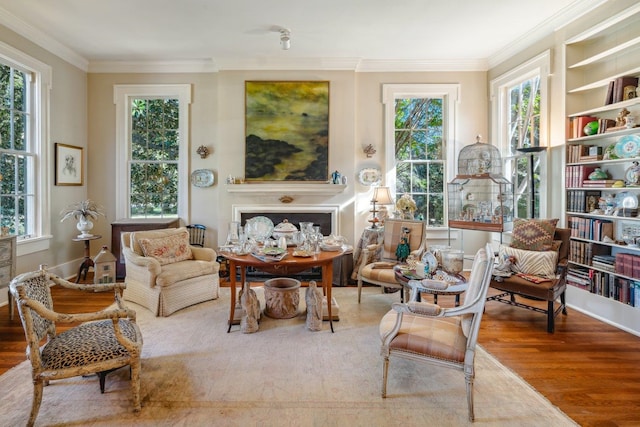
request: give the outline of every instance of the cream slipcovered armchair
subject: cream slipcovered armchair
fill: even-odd
[[[401,300],[403,300],[403,286],[397,282],[393,268],[397,263],[396,251],[403,233],[403,228],[409,228],[409,243],[411,254],[419,259],[427,248],[425,222],[413,220],[387,219],[384,224],[383,242],[370,245],[364,248],[362,256],[362,262],[358,270],[357,280],[358,290],[358,302],[361,302],[361,290],[363,282],[379,286],[384,292],[384,288],[395,288],[401,290]]]
[[[381,320],[379,331],[382,342],[381,353],[384,359],[383,372],[382,397],[386,397],[387,379],[390,355],[420,362],[424,362],[447,368],[451,368],[463,371],[465,376],[469,420],[474,421],[473,396],[474,364],[475,352],[479,329],[490,281],[494,258],[490,245],[488,243],[485,248],[479,250],[474,257],[463,305],[451,308],[443,308],[435,304],[424,302],[417,302],[417,287],[412,290],[411,301],[406,304],[394,303],[391,310]],[[416,370],[417,376],[422,374]]]
[[[157,316],[168,316],[176,311],[191,305],[218,298],[219,294],[219,264],[216,260],[216,252],[210,248],[193,247],[189,245],[189,233],[185,227],[169,229],[128,232],[122,234],[122,252],[125,259],[126,272],[124,298],[146,307]]]
[[[142,336],[136,322],[135,311],[127,308],[121,301],[120,294],[123,284],[98,284],[86,285],[72,283],[51,274],[41,267],[39,271],[22,274],[13,279],[10,285],[10,291],[16,300],[27,343],[27,356],[31,364],[31,374],[34,390],[31,413],[26,425],[32,426],[35,422],[42,400],[44,387],[49,381],[96,373],[99,378],[100,390],[104,393],[105,377],[111,371],[126,366],[130,367],[132,392],[134,411],[141,411],[140,386],[141,353],[143,342]],[[51,283],[67,288],[90,292],[114,291],[117,307],[96,312],[71,314],[55,312],[50,287]],[[60,333],[56,332],[56,326],[79,322],[86,322]]]

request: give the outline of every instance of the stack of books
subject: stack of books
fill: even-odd
[[[615,272],[616,268],[615,266],[616,262],[616,257],[611,255],[594,255],[592,259],[592,266],[602,270],[611,272]]]

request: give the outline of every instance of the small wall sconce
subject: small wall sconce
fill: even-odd
[[[200,155],[201,159],[205,159],[209,155],[209,151],[207,147],[203,145],[202,145],[197,148],[196,153]]]
[[[371,158],[376,152],[376,151],[372,144],[368,144],[363,150],[367,157],[367,158]]]

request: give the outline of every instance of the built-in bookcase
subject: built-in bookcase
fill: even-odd
[[[630,88],[640,76],[640,3],[595,25],[567,40],[564,45],[567,130],[565,157],[565,188],[566,224],[572,231],[568,280],[567,304],[640,336],[640,249],[630,238],[636,234],[640,245],[640,219],[638,205],[640,197],[640,168],[634,169],[640,162],[640,95]],[[635,118],[636,125],[627,127],[623,116],[626,111]],[[585,130],[586,125],[596,122]]]

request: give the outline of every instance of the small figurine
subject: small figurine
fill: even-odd
[[[400,240],[400,242],[397,247],[396,252],[396,257],[399,262],[405,262],[410,254],[409,236],[410,230],[408,227],[402,227],[402,234]]]
[[[341,175],[337,170],[332,173],[332,183],[335,184],[341,184]]]
[[[258,321],[260,314],[260,304],[255,291],[250,288],[250,283],[245,281],[240,298],[241,307],[244,311],[240,324],[241,332],[244,333],[253,333],[259,330]]]
[[[311,280],[305,294],[306,309],[307,313],[306,318],[306,327],[311,331],[320,331],[322,328],[322,308],[323,294],[321,289],[318,289],[315,281]]]

